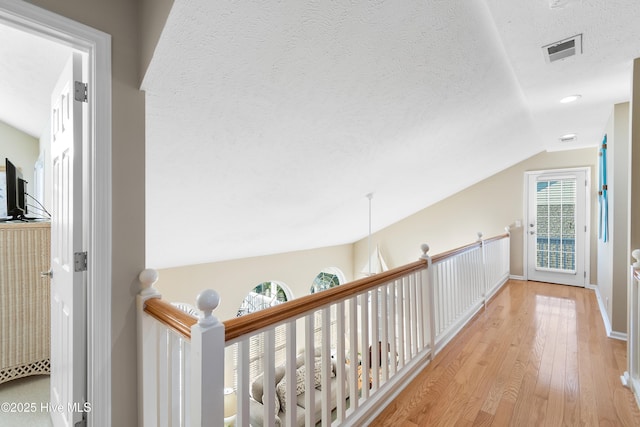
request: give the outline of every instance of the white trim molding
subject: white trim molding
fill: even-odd
[[[598,286],[593,284],[589,284],[585,286],[585,287],[594,291],[596,296],[606,333],[609,338],[625,341],[627,340],[627,334],[622,332],[614,331],[612,329],[611,323],[603,300],[600,293]]]
[[[83,141],[85,181],[84,191],[86,202],[84,208],[83,229],[88,256],[87,295],[87,400],[91,403],[92,411],[87,413],[89,426],[111,426],[111,380],[112,376],[111,355],[112,225],[112,194],[111,181],[112,111],[111,36],[102,32],[26,2],[11,0],[0,0],[0,25],[6,25],[69,47],[83,53],[89,92],[88,137]]]

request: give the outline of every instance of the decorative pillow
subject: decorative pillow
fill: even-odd
[[[286,413],[286,377],[285,377],[277,384],[276,389],[276,394],[280,402],[281,410]]]
[[[277,392],[274,396],[274,418],[277,418],[279,413],[281,409],[281,402],[277,394]]]
[[[296,395],[299,395],[305,392],[305,380],[306,370],[304,365],[303,365],[296,369]],[[286,411],[286,380],[286,374],[276,386],[276,393],[280,401],[282,411]]]

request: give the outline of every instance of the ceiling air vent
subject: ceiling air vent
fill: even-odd
[[[553,43],[542,47],[546,62],[550,63],[564,59],[575,55],[582,54],[582,34],[579,34],[570,38]]]
[[[561,143],[565,143],[577,141],[577,135],[575,134],[568,134],[561,136],[559,139]]]

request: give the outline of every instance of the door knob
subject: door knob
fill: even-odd
[[[50,270],[49,270],[45,272],[41,272],[40,275],[43,278],[50,278],[50,280],[53,276],[53,272],[51,268]]]

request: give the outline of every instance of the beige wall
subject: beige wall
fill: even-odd
[[[605,131],[607,135],[607,167],[609,235],[608,242],[597,239],[598,263],[598,276],[597,285],[613,332],[626,334],[627,326],[626,315],[629,236],[628,222],[629,160],[630,141],[629,134],[629,102],[613,106],[611,117],[607,124]]]
[[[475,241],[479,229],[487,237],[504,233],[504,227],[512,225],[512,275],[523,275],[523,247],[522,228],[513,228],[516,220],[524,221],[524,171],[590,166],[592,171],[591,236],[591,276],[594,281],[596,277],[596,256],[595,243],[597,234],[596,219],[595,177],[597,162],[597,147],[539,154],[516,165],[376,233],[372,237],[373,248],[377,243],[388,265],[392,268],[417,260],[421,254],[420,245],[425,242],[431,245],[431,255]],[[348,281],[362,277],[360,273],[367,261],[368,244],[366,238],[354,244],[299,252],[165,269],[159,271],[160,277],[157,287],[167,300],[194,303],[195,297],[202,289],[213,288],[221,294],[222,302],[216,316],[222,319],[233,317],[245,294],[261,281],[274,280],[284,282],[292,289],[295,297],[307,294],[312,280],[323,267],[340,267]]]
[[[0,166],[4,167],[6,157],[18,168],[20,168],[24,179],[28,182],[28,191],[32,191],[34,182],[34,167],[39,155],[39,140],[3,122],[0,122]]]
[[[595,242],[596,238],[595,217],[596,199],[592,195],[597,163],[597,148],[586,148],[576,150],[540,153],[474,185],[452,196],[376,233],[372,237],[372,246],[378,245],[390,268],[396,267],[417,260],[420,255],[420,244],[429,243],[431,255],[473,242],[477,237],[477,232],[481,231],[486,238],[503,233],[505,227],[511,226],[512,237],[511,248],[511,275],[523,275],[523,245],[522,228],[514,228],[516,220],[524,221],[524,172],[539,170],[587,166],[591,167],[592,197],[591,212],[591,277],[595,280],[596,262]],[[367,261],[367,238],[355,243],[354,256],[354,271],[360,271]]]
[[[111,351],[113,368],[112,375],[112,426],[135,426],[137,422],[137,392],[135,296],[140,287],[136,276],[144,269],[145,255],[144,219],[145,215],[144,193],[145,183],[144,167],[145,123],[144,94],[139,90],[140,33],[138,2],[127,0],[32,0],[34,4],[112,35],[112,121],[112,144],[113,170],[112,193],[113,200],[112,269],[112,344]]]
[[[173,0],[140,0],[141,7],[140,16],[141,33],[140,66],[140,80],[141,82],[152,58],[157,44],[169,13],[174,2]]]
[[[174,302],[185,302],[195,305],[195,299],[198,293],[209,288],[216,290],[221,296],[220,306],[213,314],[220,319],[224,320],[235,317],[243,298],[257,285],[266,281],[276,281],[281,282],[291,289],[294,298],[309,294],[310,287],[315,277],[323,268],[332,267],[340,269],[345,275],[346,281],[352,281],[352,244],[317,249],[236,260],[179,267],[159,270],[159,279],[157,288],[166,300]]]

